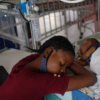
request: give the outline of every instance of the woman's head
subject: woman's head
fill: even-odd
[[[53,37],[48,40],[40,47],[39,52],[39,53],[43,53],[44,52],[45,57],[48,58],[47,65],[47,71],[50,73],[61,74],[65,73],[65,71],[66,67],[70,66],[72,63],[75,55],[74,50],[72,45],[67,38],[66,38],[62,36],[55,36]]]
[[[61,75],[65,73],[65,71],[66,67],[70,66],[72,63],[74,59],[75,54],[74,51],[72,44],[70,43],[68,39],[62,36],[55,36],[53,37],[48,40],[42,45],[41,44],[39,51],[38,49],[38,53],[39,53],[47,58],[47,62],[46,67],[48,72],[51,73],[55,74],[59,74]]]
[[[42,53],[43,53],[45,49],[49,47],[53,47],[56,51],[58,50],[69,51],[75,56],[74,50],[72,45],[67,38],[66,38],[62,36],[55,36],[53,37],[48,40],[42,45],[40,47],[39,51],[37,52]]]

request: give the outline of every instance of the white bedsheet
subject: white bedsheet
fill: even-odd
[[[14,49],[10,49],[2,53],[0,53],[0,65],[4,66],[4,68],[8,71],[6,72],[10,73],[13,66],[19,61],[23,58],[31,54],[32,53],[27,52]]]

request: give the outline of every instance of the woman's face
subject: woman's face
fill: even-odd
[[[74,59],[74,57],[71,52],[68,51],[66,52],[62,50],[57,50],[59,51],[54,50],[53,51],[49,58],[47,62],[47,70],[49,73],[61,75],[65,74],[66,67],[70,66],[72,63]]]

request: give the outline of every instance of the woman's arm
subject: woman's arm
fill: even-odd
[[[74,76],[69,76],[69,82],[67,90],[68,91],[74,90],[86,87],[94,85],[97,80],[95,75],[86,69],[82,66],[76,63],[74,63],[68,68],[76,75]]]

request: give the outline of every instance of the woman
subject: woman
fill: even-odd
[[[7,79],[0,88],[0,100],[44,100],[44,95],[54,93],[59,93],[63,95],[67,91],[69,91],[81,88],[92,85],[96,82],[96,77],[90,72],[81,66],[75,63],[73,63],[74,57],[75,56],[73,48],[71,44],[68,40],[67,38],[60,36],[56,36],[48,40],[41,46],[39,50],[33,50],[36,51],[40,54],[34,54],[27,57],[18,62],[13,68],[10,74]],[[76,75],[74,76],[63,75],[65,74],[65,69],[68,68]]]

